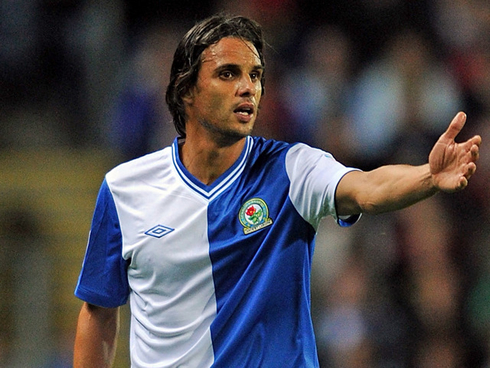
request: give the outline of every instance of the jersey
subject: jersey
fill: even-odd
[[[204,185],[188,172],[179,158],[178,138],[171,146],[118,166],[107,173],[99,191],[84,261],[75,292],[76,296],[89,303],[105,307],[117,307],[129,301],[131,313],[130,346],[132,367],[280,367],[319,367],[310,310],[310,273],[316,230],[321,219],[331,214],[340,225],[347,226],[357,221],[359,214],[343,220],[337,216],[335,206],[335,190],[341,178],[351,170],[338,162],[328,153],[302,144],[293,144],[249,136],[240,157],[223,175],[210,185]]]

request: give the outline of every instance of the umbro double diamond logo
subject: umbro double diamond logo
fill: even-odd
[[[159,224],[146,231],[145,234],[156,238],[160,238],[174,231],[174,229]]]

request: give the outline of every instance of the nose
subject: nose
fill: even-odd
[[[249,96],[253,96],[256,95],[258,82],[254,81],[249,75],[244,75],[240,80],[239,82],[238,91],[239,96],[245,97]]]

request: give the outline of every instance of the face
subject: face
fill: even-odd
[[[201,67],[196,85],[185,98],[187,118],[186,125],[187,136],[193,133],[221,140],[231,141],[243,138],[251,133],[257,116],[262,91],[261,80],[263,69],[257,51],[251,43],[237,38],[223,38],[217,43],[207,48],[202,54]]]

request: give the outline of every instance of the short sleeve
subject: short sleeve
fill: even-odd
[[[337,223],[342,226],[349,226],[358,221],[360,214],[340,218],[336,213],[335,194],[338,184],[344,175],[349,172],[358,169],[347,167],[335,160],[332,155],[324,151],[300,143],[293,146],[288,152],[286,156],[286,168],[290,182],[290,187],[289,196],[295,207],[302,217],[307,221],[316,229],[321,219],[329,215],[333,216]]]
[[[122,237],[117,212],[111,192],[105,179],[102,184],[98,195],[91,227],[85,256],[75,291],[77,297],[91,304],[109,308],[117,307],[126,303],[129,295],[129,286],[127,276],[128,262],[122,256]]]

